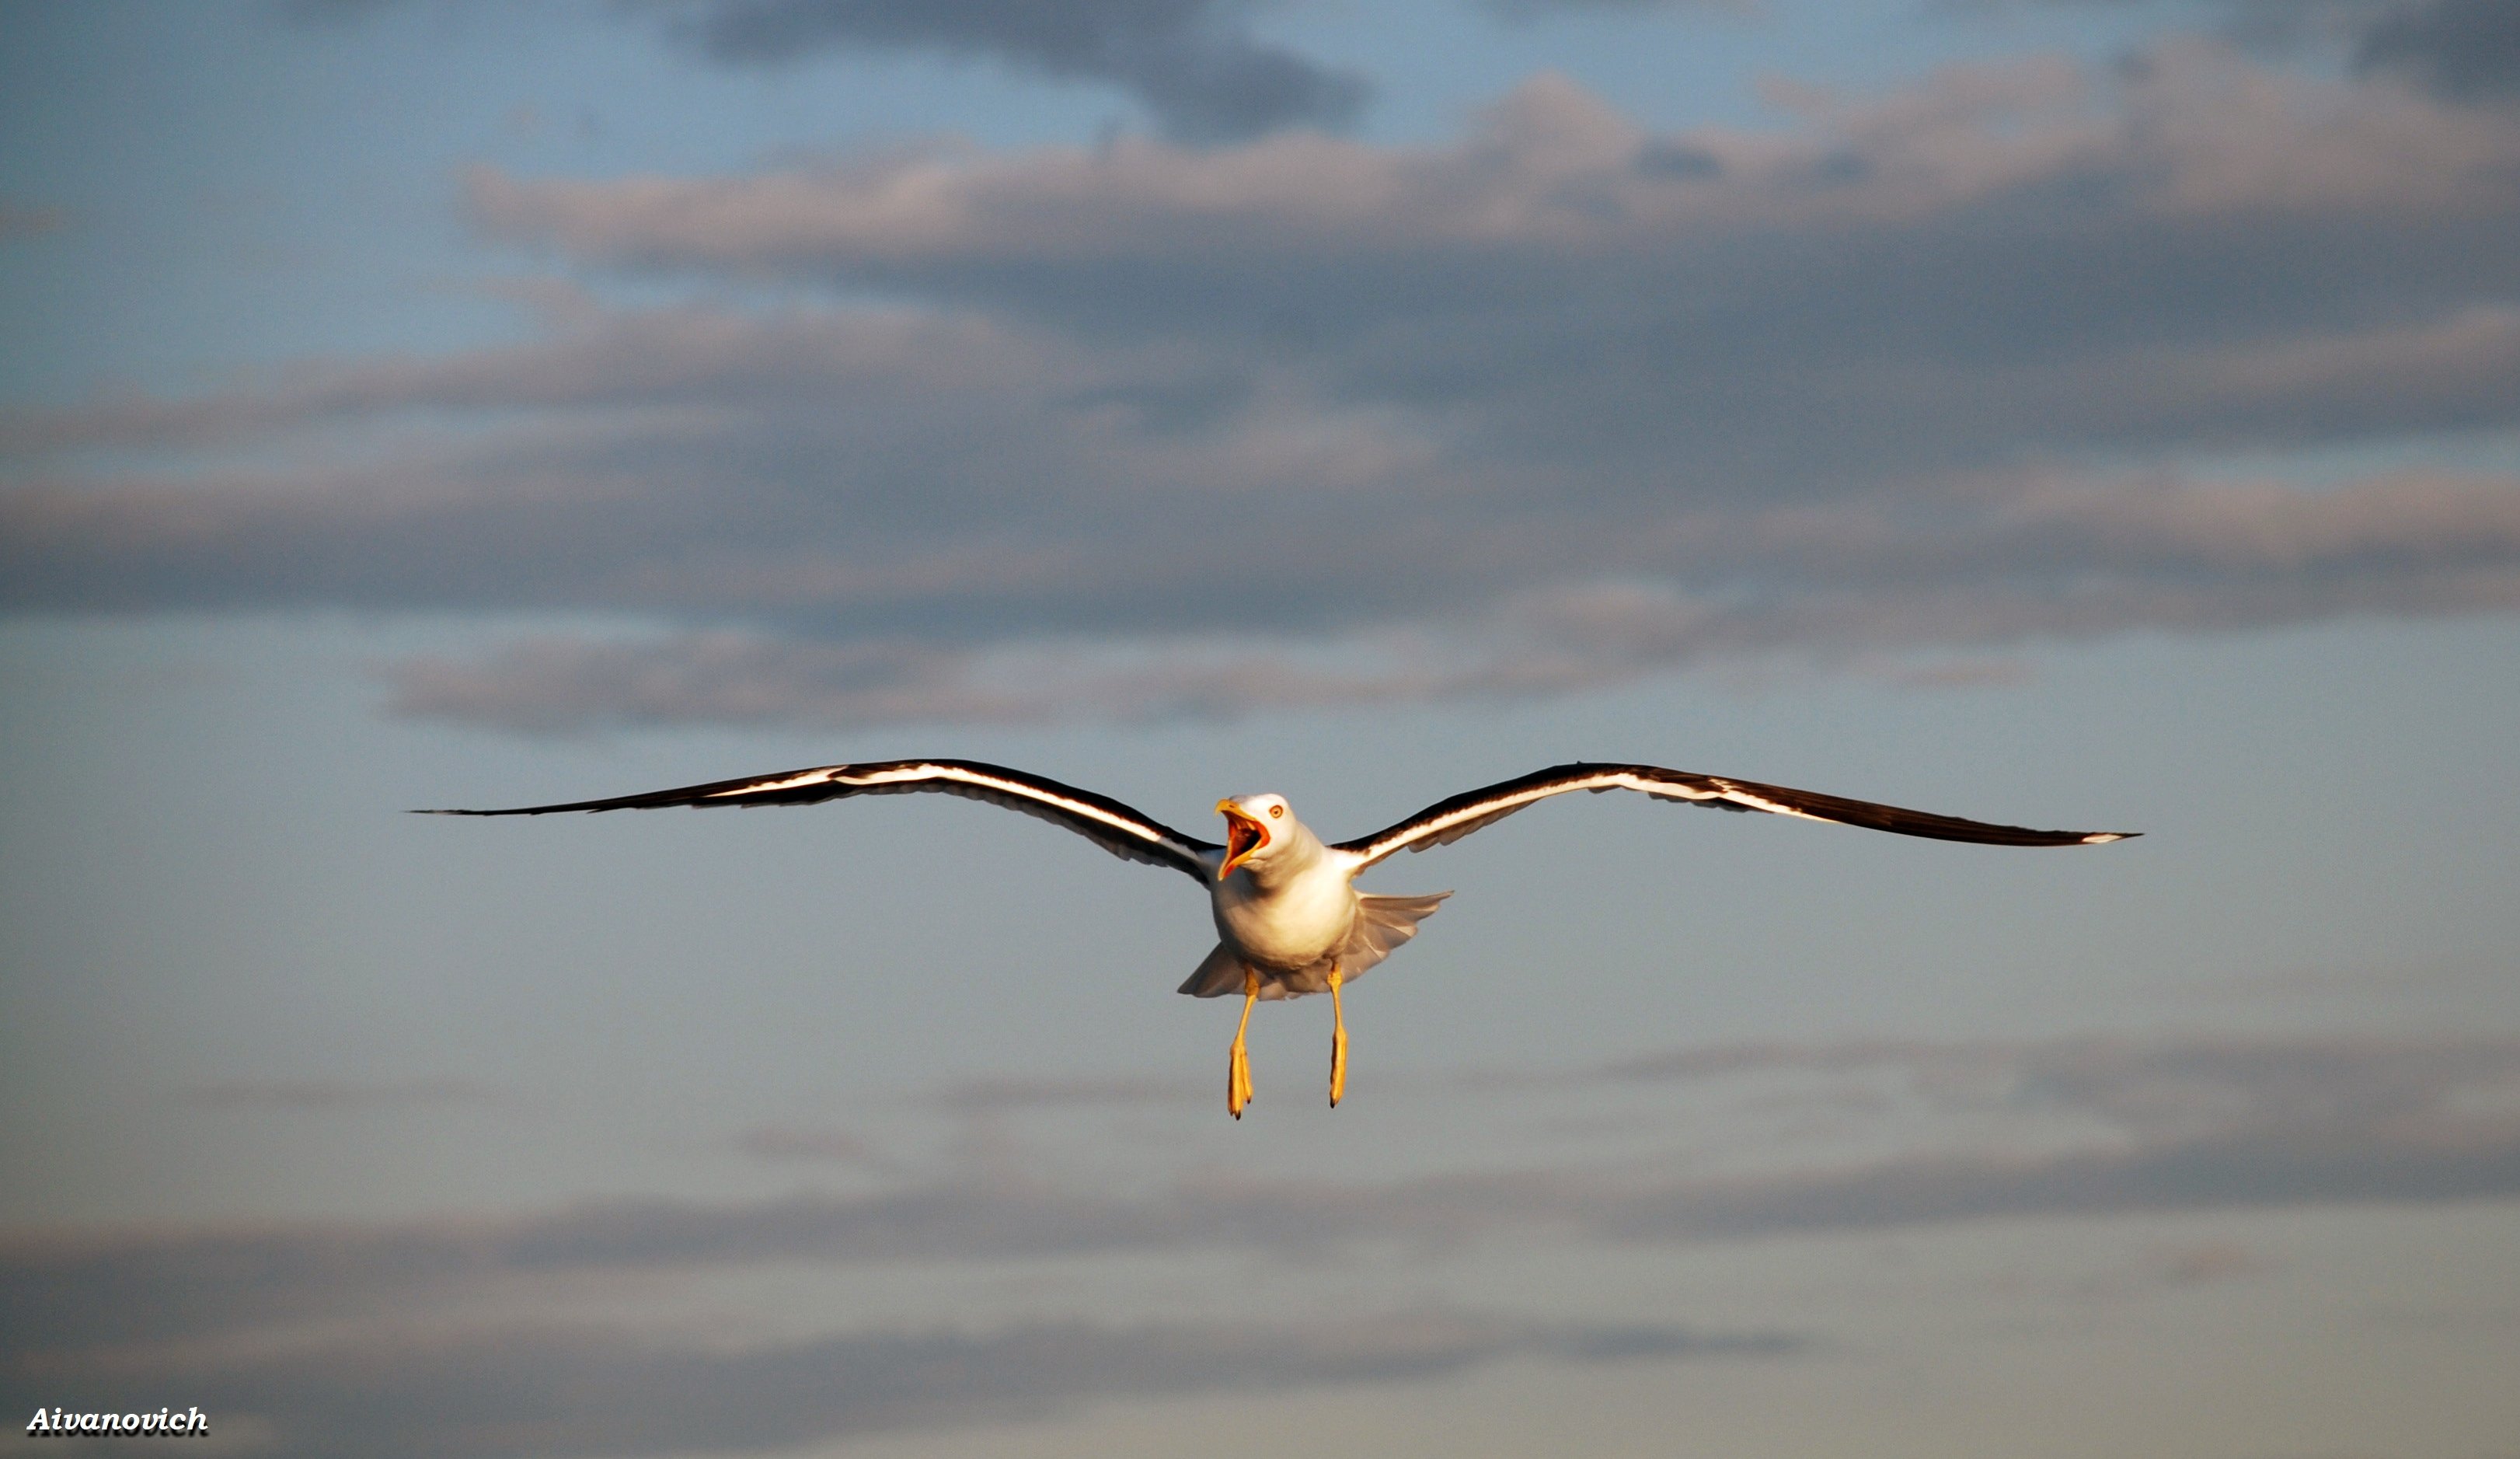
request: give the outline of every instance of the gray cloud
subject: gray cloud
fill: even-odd
[[[879,1156],[864,1139],[843,1130],[767,1124],[742,1131],[736,1137],[735,1146],[744,1153],[766,1159],[831,1161],[851,1163],[878,1163]]]
[[[1474,0],[1478,8],[1503,21],[1524,23],[1558,15],[1635,14],[1658,10],[1713,12],[1740,17],[1754,16],[1758,9],[1757,0]]]
[[[939,1109],[965,1116],[988,1116],[1014,1109],[1037,1110],[1048,1108],[1180,1106],[1210,1093],[1210,1084],[1148,1077],[1126,1078],[1030,1078],[1000,1076],[957,1081],[935,1091],[932,1100]]]
[[[1228,716],[1282,707],[1554,695],[1724,658],[1792,653],[1826,661],[2149,627],[2208,631],[2357,614],[2503,613],[2520,601],[2520,479],[2501,467],[2373,472],[2315,490],[2182,476],[2178,461],[2235,450],[2285,454],[2520,432],[2520,117],[2438,106],[2402,89],[2293,77],[2184,44],[2106,80],[2050,62],[1952,72],[1886,99],[1803,98],[1799,131],[1648,135],[1559,77],[1533,80],[1455,145],[1396,148],[1299,134],[1207,152],[1129,140],[1100,151],[942,152],[747,177],[567,182],[478,173],[468,193],[483,227],[593,270],[771,286],[776,308],[545,306],[538,339],[461,355],[311,364],[224,394],[117,398],[0,421],[0,607],[25,612],[355,606],[611,613],[641,633],[516,640],[488,656],[392,667],[402,711],[531,731],[706,721],[820,723]],[[890,307],[811,303],[827,286],[885,293]]]
[[[1318,1264],[1351,1247],[1443,1249],[1485,1240],[1668,1243],[2028,1217],[2507,1199],[2520,1194],[2520,1040],[2335,1038],[1746,1045],[1671,1051],[1580,1070],[1489,1074],[1442,1091],[1449,1105],[1499,1099],[1526,1112],[1553,1099],[1685,1081],[1694,1102],[1745,1090],[1772,1104],[1796,1075],[1810,1099],[1842,1111],[1854,1085],[1921,1100],[1983,1132],[1989,1113],[2045,1114],[2080,1133],[2071,1142],[1928,1141],[1898,1155],[1835,1155],[1720,1174],[1687,1152],[1586,1165],[1569,1160],[1363,1180],[1198,1177],[1149,1189],[1071,1189],[1025,1179],[915,1178],[889,1194],[737,1203],[611,1202],[520,1215],[0,1236],[0,1400],[84,1409],[122,1403],[142,1388],[203,1405],[236,1452],[384,1455],[632,1454],[769,1449],[863,1435],[1054,1415],[1090,1400],[1420,1381],[1517,1356],[1572,1363],[1793,1356],[1812,1340],[1781,1332],[1559,1324],[1443,1311],[1209,1324],[1026,1323],[973,1332],[868,1330],[731,1338],[718,1317],[645,1315],[637,1330],[570,1315],[669,1275],[680,1288],[711,1272],[903,1263],[986,1269],[1077,1257],[1234,1256]],[[1046,1103],[1148,1103],[1141,1086],[1012,1083],[943,1090],[942,1104],[1000,1129]],[[2179,1286],[2250,1277],[2266,1259],[2225,1239],[2156,1252],[2136,1277]],[[787,1155],[831,1133],[754,1132],[765,1152]]]
[[[907,49],[1005,63],[1054,77],[1107,82],[1134,96],[1176,138],[1197,142],[1243,139],[1289,125],[1345,126],[1359,114],[1371,89],[1361,76],[1326,68],[1288,51],[1259,42],[1248,29],[1249,0],[633,0],[615,8],[662,13],[670,35],[723,65],[751,66],[789,63],[820,52],[846,49]]]
[[[2403,70],[2440,94],[2465,101],[2520,95],[2520,0],[2425,0],[2421,3],[2400,4],[2383,13],[2362,37],[2354,54],[2357,66],[2367,70]]]
[[[407,0],[274,0],[271,9],[284,20],[300,24],[338,23],[361,19],[407,2]]]
[[[21,205],[0,199],[0,243],[40,236],[59,231],[68,225],[68,213],[58,206]]]
[[[2209,351],[2422,324],[2505,296],[2512,267],[2478,246],[2517,205],[2508,166],[2520,125],[2245,68],[2208,49],[2158,52],[2109,92],[2055,63],[1951,73],[1875,104],[1827,99],[1803,136],[1647,135],[1561,77],[1529,81],[1474,136],[1448,148],[1384,149],[1313,137],[1281,138],[1212,156],[1133,143],[1109,151],[907,159],[809,174],[628,184],[535,182],[478,173],[472,203],[487,228],[598,265],[882,286],[1005,309],[1098,333],[1227,339],[1309,358],[1351,387],[1411,400],[1429,388],[1489,390],[1573,362],[1548,342],[1582,338],[1653,386],[1719,387],[1718,358],[1765,386],[1771,364],[1827,384],[1875,384],[1855,369],[1879,356],[1956,371],[1989,353],[2002,369]],[[1469,343],[1514,346],[1486,367],[1399,354]],[[1708,160],[1675,177],[1674,148]]]
[[[1941,646],[2104,634],[2133,628],[2233,629],[2352,613],[2435,614],[2520,608],[2520,490],[2505,482],[2407,477],[2357,484],[2315,496],[2278,488],[2074,483],[2017,487],[1978,523],[1899,522],[1859,507],[1685,524],[1656,565],[1713,581],[1695,596],[1638,581],[1529,593],[1442,630],[1352,635],[1332,651],[1231,639],[1133,654],[1035,647],[1018,652],[905,643],[833,645],[736,632],[630,641],[544,638],[515,644],[483,661],[412,661],[389,669],[397,712],[538,733],[706,722],[817,723],[841,727],[904,722],[1230,719],[1255,713],[1468,700],[1514,701],[1611,685],[1642,675],[1783,650],[1846,658]],[[1238,573],[1218,572],[1229,595],[1242,589]]]
[[[214,1416],[212,1432],[245,1436],[229,1452],[378,1456],[625,1455],[761,1450],[881,1432],[1037,1417],[1094,1399],[1386,1384],[1430,1379],[1519,1354],[1579,1363],[1711,1356],[1780,1356],[1800,1345],[1785,1335],[1710,1335],[1670,1327],[1556,1327],[1435,1312],[1310,1324],[1299,1330],[1253,1324],[1108,1329],[1076,1324],[1023,1327],[985,1336],[860,1334],[742,1347],[677,1345],[608,1329],[545,1327],[447,1333],[390,1329],[355,1340],[229,1353],[154,1356],[141,1368],[154,1386],[179,1388]],[[129,1361],[107,1358],[0,1371],[0,1392],[18,1408],[119,1402],[136,1369]]]
[[[914,51],[960,61],[985,61],[1055,79],[1110,85],[1135,99],[1174,140],[1201,144],[1242,140],[1292,125],[1343,129],[1358,117],[1372,94],[1369,80],[1257,39],[1249,21],[1267,0],[609,0],[603,9],[616,16],[653,21],[668,42],[718,65],[743,68],[796,65],[827,53]],[[277,0],[276,13],[298,24],[331,24],[358,21],[412,0]],[[467,0],[437,0],[449,8]]]
[[[1830,1076],[1886,1072],[1932,1105],[2072,1115],[2108,1132],[2032,1154],[1986,1148],[1920,1147],[1901,1156],[1734,1175],[1638,1174],[1668,1163],[1442,1172],[1378,1182],[1199,1180],[1134,1194],[949,1175],[868,1196],[799,1195],[746,1206],[619,1201],[529,1215],[373,1226],[269,1226],[107,1236],[0,1237],[0,1329],[21,1357],[140,1347],[385,1309],[415,1318],[472,1296],[578,1274],[727,1268],[771,1263],[954,1263],[1232,1250],[1312,1261],[1353,1243],[1445,1244],[1540,1230],[1576,1240],[1669,1242],[2009,1217],[2505,1198],[2520,1193],[2520,1125],[2505,1112],[2520,1083],[2520,1041],[2339,1039],[1762,1046],[1688,1050],[1568,1073],[1469,1078],[1461,1095],[1525,1101],[1548,1089],[1726,1078],[1792,1071]],[[1135,1088],[1068,1091],[1080,1099],[1143,1099]],[[1034,1096],[1017,1091],[996,1113],[1020,1114]],[[948,1092],[969,1110],[976,1090]]]
[[[2316,40],[2349,41],[2379,14],[2402,0],[1932,0],[1932,9],[1949,15],[1970,16],[2039,7],[2094,10],[2145,9],[2208,21],[2223,34],[2263,44],[2296,45]]]
[[[2520,91],[2520,4],[2512,0],[2180,0],[2170,8],[2200,18],[2234,39],[2266,47],[2318,46],[2343,54],[2358,71],[2401,74],[2444,98],[2461,102],[2493,100]],[[2158,0],[1948,0],[1938,8],[1960,13],[2022,8],[2031,5],[2099,8],[2153,4]]]
[[[203,1085],[188,1092],[188,1101],[198,1107],[352,1113],[422,1105],[496,1103],[500,1097],[494,1090],[473,1081],[447,1079],[413,1079],[382,1081],[333,1079],[239,1080]]]
[[[2363,1140],[2343,1142],[2270,1134],[2190,1141],[2131,1155],[2095,1154],[2006,1162],[1962,1158],[1915,1161],[1850,1175],[1682,1194],[1631,1204],[1606,1224],[1608,1231],[1634,1239],[1899,1226],[1995,1216],[2083,1215],[2342,1203],[2409,1203],[2507,1196],[2520,1191],[2520,1141],[2505,1133],[2449,1146]]]

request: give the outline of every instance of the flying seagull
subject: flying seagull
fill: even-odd
[[[1361,893],[1351,886],[1358,874],[1403,849],[1420,851],[1458,840],[1542,799],[1574,791],[1635,790],[1658,798],[1736,812],[1758,811],[1942,840],[2022,847],[2104,843],[2140,834],[2042,831],[1977,822],[1766,784],[1637,764],[1582,763],[1559,765],[1449,798],[1371,836],[1331,844],[1321,841],[1277,794],[1251,794],[1218,800],[1227,838],[1223,845],[1189,837],[1121,802],[1049,779],[990,764],[951,759],[910,759],[823,766],[602,799],[500,809],[443,809],[425,814],[489,816],[628,809],[808,804],[865,795],[941,793],[985,801],[1066,826],[1120,857],[1180,870],[1207,889],[1220,942],[1178,990],[1201,998],[1241,992],[1243,1009],[1230,1052],[1228,1107],[1238,1120],[1252,1095],[1245,1037],[1253,1003],[1329,991],[1335,1008],[1328,1103],[1336,1107],[1344,1091],[1346,1049],[1341,990],[1408,940],[1450,892],[1397,896]]]

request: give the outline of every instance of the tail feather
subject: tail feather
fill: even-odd
[[[1245,965],[1240,957],[1224,942],[1220,942],[1197,967],[1177,991],[1184,994],[1205,998],[1242,992],[1244,984]]]
[[[1337,954],[1342,981],[1353,981],[1416,935],[1418,922],[1433,914],[1449,892],[1399,896],[1360,894],[1360,913],[1349,936]]]
[[[1328,991],[1328,975],[1335,965],[1343,984],[1352,983],[1416,935],[1417,923],[1431,915],[1449,892],[1420,895],[1391,896],[1361,894],[1359,914],[1346,941],[1337,950],[1307,967],[1280,977],[1278,983],[1288,997]]]

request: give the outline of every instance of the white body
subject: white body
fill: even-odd
[[[1290,815],[1276,834],[1283,849],[1273,855],[1249,859],[1211,888],[1213,918],[1221,938],[1246,960],[1268,972],[1293,973],[1321,961],[1346,941],[1359,914],[1360,896],[1351,884],[1362,858],[1328,848]]]
[[[1351,982],[1415,934],[1416,925],[1449,893],[1399,897],[1369,895],[1356,892],[1352,880],[1369,862],[1358,852],[1328,846],[1292,815],[1282,797],[1262,795],[1231,800],[1239,818],[1263,829],[1267,841],[1229,865],[1227,849],[1202,853],[1209,870],[1212,914],[1221,941],[1180,990],[1199,997],[1243,993],[1248,974],[1258,976],[1260,997],[1272,1000],[1328,990],[1331,972]]]

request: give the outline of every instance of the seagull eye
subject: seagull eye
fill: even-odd
[[[1284,809],[1283,805],[1274,805],[1270,807],[1269,813],[1274,818],[1282,816]]]

